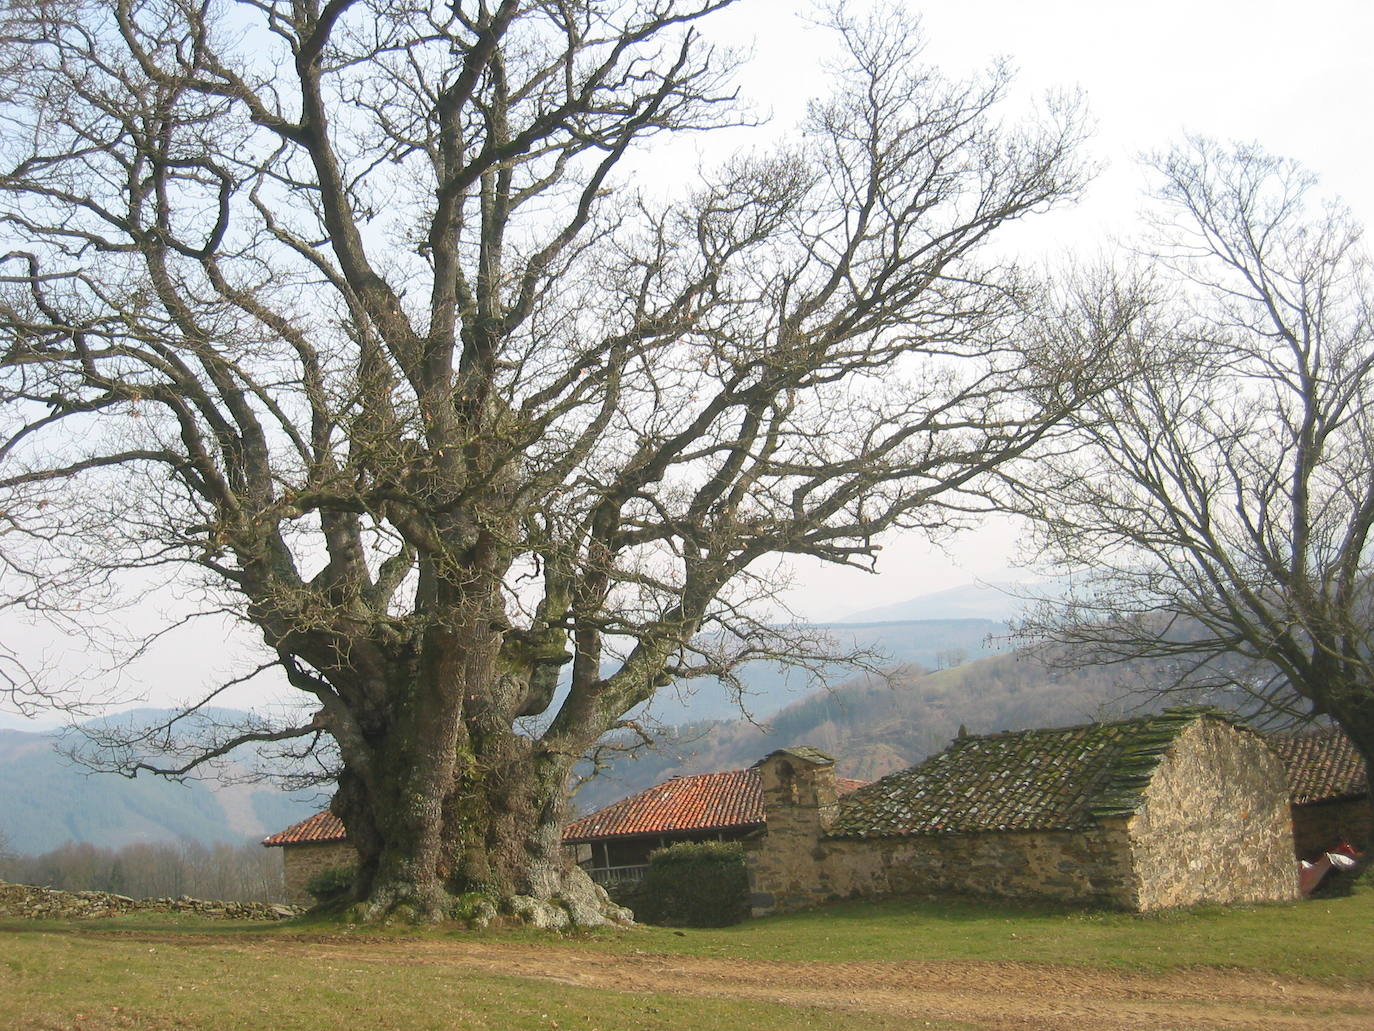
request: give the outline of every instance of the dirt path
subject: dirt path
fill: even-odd
[[[1163,1031],[1167,1029],[1319,1029],[1323,1031],[1367,1031],[1374,1026],[1374,985],[1327,985],[1290,977],[1197,968],[1150,974],[1020,963],[797,963],[664,955],[619,955],[586,949],[540,948],[533,945],[407,941],[362,943],[330,941],[276,941],[268,948],[303,952],[323,962],[436,965],[541,980],[573,986],[630,993],[655,992],[752,1000],[904,1017],[919,1029],[922,1021],[957,1021],[988,1029],[1064,1029],[1068,1031]]]

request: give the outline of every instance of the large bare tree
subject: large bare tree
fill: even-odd
[[[334,804],[362,858],[356,889],[365,913],[440,916],[471,891],[526,912],[557,899],[577,922],[596,923],[605,901],[559,854],[564,788],[572,763],[671,678],[721,672],[743,657],[792,648],[758,618],[776,554],[867,565],[886,530],[944,526],[987,504],[990,472],[1033,449],[1096,384],[1093,350],[1113,343],[1042,331],[1035,282],[983,246],[997,229],[1079,190],[1076,110],[1051,104],[1021,127],[1003,117],[1004,73],[950,82],[919,63],[914,26],[899,14],[860,28],[836,19],[849,61],[789,146],[736,158],[668,200],[643,184],[646,140],[741,122],[724,77],[730,65],[694,28],[725,0],[113,0],[41,0],[8,7],[1,219],[5,235],[2,488],[24,583],[59,611],[121,570],[174,569],[254,626],[291,685],[318,705],[306,725],[252,727],[177,765],[129,756],[129,768],[185,769],[241,741],[332,738],[342,762]]]
[[[1231,148],[1198,139],[1153,162],[1161,182],[1150,242],[1141,249],[1148,275],[1085,296],[1082,313],[1118,310],[1122,296],[1134,298],[1132,337],[1142,372],[1087,404],[1073,420],[1082,446],[1040,466],[1021,507],[1037,521],[1037,551],[1075,576],[1067,601],[1043,606],[1025,629],[1071,646],[1058,653],[1089,664],[1151,657],[1162,687],[1225,692],[1279,725],[1326,715],[1346,730],[1374,772],[1374,552],[1374,291],[1361,228],[1344,206],[1318,197],[1314,176],[1251,145]]]

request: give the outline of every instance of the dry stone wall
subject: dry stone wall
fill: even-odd
[[[923,836],[881,839],[812,841],[811,847],[777,847],[770,834],[751,855],[754,915],[790,910],[841,899],[901,894],[982,896],[1017,899],[1046,898],[1088,905],[1133,909],[1136,903],[1125,820],[1115,820],[1090,832],[1028,832]]]
[[[122,895],[93,891],[70,892],[43,887],[0,883],[0,916],[25,919],[92,919],[112,917],[134,912],[161,912],[192,913],[209,917],[240,920],[280,920],[293,918],[304,912],[300,907],[268,903],[198,900],[187,896],[143,899],[138,900]]]

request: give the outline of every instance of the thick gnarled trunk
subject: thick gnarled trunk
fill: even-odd
[[[545,926],[596,925],[629,918],[564,853],[561,842],[567,777],[576,757],[513,729],[526,697],[529,680],[503,668],[500,596],[496,591],[447,601],[448,618],[426,635],[409,677],[402,673],[384,690],[385,706],[368,729],[368,762],[346,764],[333,805],[360,856],[355,888],[358,915],[365,919],[441,920],[511,914]]]
[[[537,755],[538,744],[509,732],[506,741],[473,743],[461,750],[460,770],[448,794],[440,800],[422,793],[434,780],[420,768],[397,772],[389,781],[397,812],[377,812],[355,782],[343,778],[334,804],[359,852],[356,914],[367,920],[396,918],[427,921],[460,918],[487,920],[502,913],[546,927],[593,926],[630,920],[630,913],[614,905],[561,848],[567,759]],[[412,753],[417,766],[440,765],[444,759],[418,747]]]

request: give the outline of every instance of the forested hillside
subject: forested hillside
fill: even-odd
[[[829,638],[828,650],[833,653],[868,652],[881,667],[916,666],[935,670],[1011,649],[1009,625],[999,619],[961,617],[859,621],[816,625],[815,630]],[[839,664],[824,666],[815,673],[764,662],[751,662],[737,670],[746,690],[742,697],[735,696],[720,682],[710,678],[678,683],[661,691],[639,714],[647,713],[660,724],[674,725],[712,720],[733,721],[747,715],[755,719],[766,719],[818,689],[817,676],[827,683],[841,683],[853,677],[853,669]],[[922,598],[905,604],[913,608]],[[940,605],[926,607],[936,612]]]
[[[934,673],[910,667],[886,680],[865,677],[810,694],[759,725],[745,721],[703,722],[672,729],[655,750],[616,759],[609,770],[589,781],[575,796],[579,810],[590,811],[672,776],[745,767],[776,748],[807,743],[836,756],[839,776],[872,779],[905,767],[943,748],[963,724],[970,733],[1075,724],[1163,706],[1164,702],[1145,702],[1134,690],[1139,683],[1132,669],[1056,670],[1027,652],[994,655]]]

